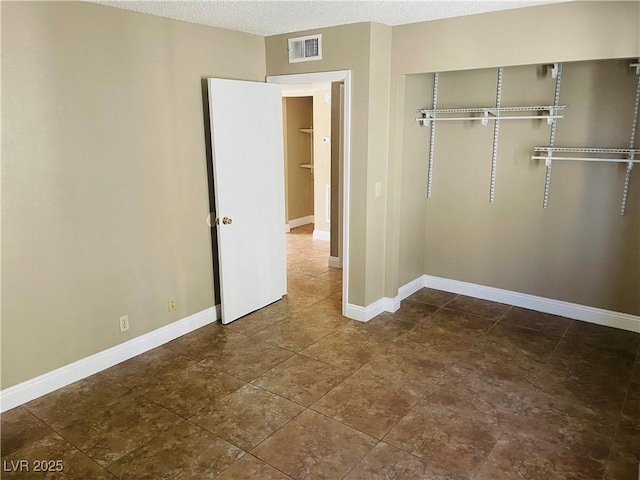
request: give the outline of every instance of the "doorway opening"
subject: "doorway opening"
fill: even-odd
[[[285,177],[287,196],[286,224],[288,251],[297,251],[302,256],[307,248],[311,262],[302,262],[300,257],[289,256],[289,279],[293,281],[297,270],[313,273],[314,267],[319,274],[327,273],[334,278],[341,276],[342,292],[342,315],[347,314],[349,267],[348,257],[349,153],[350,111],[350,71],[345,71],[267,77],[267,82],[281,84],[283,88],[283,101],[285,145],[290,144],[292,151],[285,153]]]

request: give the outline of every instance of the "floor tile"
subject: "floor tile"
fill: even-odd
[[[445,469],[461,476],[472,476],[492,450],[501,434],[501,428],[497,421],[479,413],[467,409],[463,410],[454,407],[437,405],[426,402],[421,402],[385,436],[384,441],[415,455],[432,462]]]
[[[535,330],[547,334],[559,336],[563,336],[566,331],[573,320],[563,317],[518,307],[512,307],[504,316],[499,323],[518,326]]]
[[[103,405],[130,393],[129,389],[111,380],[104,374],[97,374],[74,383],[29,402],[24,405],[26,409],[56,430],[67,426],[75,420],[84,416]]]
[[[352,321],[347,318],[342,316],[341,311],[337,306],[333,300],[327,298],[311,306],[297,312],[292,315],[290,319],[303,324],[309,324],[314,326],[334,329],[339,328]]]
[[[302,412],[304,407],[279,396],[252,385],[247,385],[217,402],[204,408],[190,419],[194,423],[213,433],[223,439],[247,451],[256,446],[279,428]]]
[[[550,334],[509,324],[504,324],[500,322],[492,327],[485,335],[485,339],[495,342],[512,351],[516,351],[522,354],[533,357],[540,361],[545,361],[555,349],[561,339],[554,334]]]
[[[277,470],[271,466],[263,462],[252,455],[246,453],[242,458],[216,478],[216,480],[249,480],[253,479],[260,480],[290,480],[291,477]]]
[[[203,327],[195,331],[180,337],[166,344],[166,347],[184,356],[195,360],[200,361],[212,354],[217,350],[224,349],[224,346],[236,343],[245,339],[245,335],[235,332],[216,322]]]
[[[346,331],[354,326],[358,327],[365,332],[372,341],[383,344],[389,343],[396,338],[414,328],[415,324],[398,319],[396,315],[384,312],[368,322],[361,322],[353,321],[341,331]]]
[[[406,299],[401,302],[401,306],[397,311],[393,313],[394,318],[403,321],[411,323],[418,323],[438,310],[436,306]]]
[[[52,433],[47,436],[31,442],[7,456],[3,456],[3,470],[2,479],[21,480],[45,479],[82,480],[90,479],[100,480],[115,479],[115,477],[56,433]],[[53,460],[53,464],[46,462],[47,467],[52,467],[54,471],[36,472],[35,468],[40,468],[43,460]],[[28,471],[17,466],[20,460],[28,462],[26,466]],[[62,471],[56,470],[62,467]]]
[[[46,425],[23,407],[20,406],[1,414],[1,423],[0,432],[1,438],[0,451],[3,456],[9,455],[17,450],[53,433],[50,427]]]
[[[431,480],[466,480],[466,478],[450,473],[439,467],[414,456],[384,442],[380,442],[374,448],[347,476],[344,480],[416,480],[420,479]]]
[[[398,348],[380,354],[357,371],[353,376],[368,378],[387,385],[395,389],[403,391],[415,396],[421,397],[427,393],[433,377],[437,377],[446,373],[446,365],[420,353],[420,347],[413,350],[403,345],[402,349]]]
[[[138,448],[162,432],[182,421],[181,417],[137,395],[130,394],[111,403],[100,407],[73,422],[58,433],[90,457],[101,465],[105,466],[121,458],[125,455]]]
[[[362,432],[377,438],[381,438],[418,402],[419,398],[398,390],[394,390],[385,385],[366,378],[352,377],[341,383],[314,404],[313,409]]]
[[[159,479],[202,480],[214,479],[219,474],[237,461],[244,454],[242,450],[206,431],[184,420],[177,425],[116,462],[108,466],[109,470],[122,480],[155,480]]]
[[[131,389],[136,389],[146,382],[146,380],[153,378],[162,372],[169,370],[176,369],[188,364],[189,359],[164,346],[153,349],[114,366],[102,372],[106,377]]]
[[[446,308],[442,308],[421,323],[420,327],[433,330],[440,335],[445,334],[449,336],[461,336],[474,338],[487,332],[496,323],[495,320],[461,311],[453,310]]]
[[[138,391],[147,398],[181,416],[186,418],[196,413],[206,404],[210,404],[242,387],[245,382],[227,374],[196,362],[192,360],[185,368],[172,370],[160,375],[152,380],[143,388]]]
[[[218,369],[247,382],[251,381],[260,375],[295,354],[289,351],[267,343],[257,341],[253,338],[249,338],[232,346],[228,351],[218,353],[206,359],[202,364],[208,367],[212,367]]]
[[[456,294],[439,290],[427,288],[422,288],[415,293],[409,296],[406,300],[415,302],[424,303],[435,306],[439,308],[444,306],[456,297]]]
[[[542,480],[593,480],[602,478],[604,470],[603,464],[587,458],[579,456],[546,443],[523,435],[514,434],[502,436],[475,478],[477,480],[509,480],[513,479]]]
[[[350,428],[323,415],[307,409],[295,419],[279,430],[251,452],[257,457],[298,480],[341,479],[372,449],[377,442],[374,438]]]
[[[334,366],[300,355],[295,355],[257,378],[251,383],[303,405],[309,406],[346,378],[349,373]]]
[[[622,416],[630,420],[640,420],[640,384],[636,383],[631,383],[628,388],[626,397],[625,398],[625,402],[623,407]]]
[[[452,301],[447,304],[447,308],[464,312],[497,320],[509,311],[511,307],[507,305],[486,300],[477,298],[469,297],[462,295],[457,295]]]
[[[574,321],[568,329],[565,336],[569,339],[574,338],[579,338],[582,344],[587,344],[627,351],[635,354],[640,346],[640,333],[633,332],[586,322],[578,321]]]
[[[331,333],[332,328],[310,322],[304,322],[294,315],[294,316],[277,323],[263,330],[258,332],[251,337],[254,340],[268,343],[291,351],[298,352]]]
[[[378,343],[373,341],[365,332],[354,332],[356,331],[343,332],[339,331],[328,335],[316,342],[300,352],[301,354],[332,365],[345,370],[353,371],[359,368],[377,355],[380,351],[380,347]]]

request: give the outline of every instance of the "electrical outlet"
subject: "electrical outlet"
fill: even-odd
[[[124,315],[124,316],[119,317],[119,324],[120,332],[124,332],[128,330],[129,330],[129,322],[128,315]]]
[[[168,311],[171,312],[175,310],[176,308],[176,297],[174,296],[168,298]]]

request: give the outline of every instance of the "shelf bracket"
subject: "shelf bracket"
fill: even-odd
[[[554,98],[553,112],[557,112],[559,104],[560,91],[562,75],[562,63],[554,63],[552,70],[552,77],[556,79]],[[548,208],[552,167],[552,162],[551,158],[547,158],[545,162],[546,169],[545,176],[545,181],[543,199],[543,208]],[[549,118],[551,127],[550,136],[549,147],[555,147],[555,141],[557,122],[557,118]],[[553,150],[549,149],[547,157],[553,157]]]
[[[623,188],[622,201],[621,206],[620,215],[625,215],[626,211],[626,207],[628,195],[629,185],[633,166],[633,162],[629,161],[627,164]],[[630,159],[633,160],[633,155],[630,155]]]
[[[427,198],[431,198],[432,194],[433,167],[434,155],[435,132],[436,122],[432,120],[430,127],[430,138],[429,153],[428,168],[427,191]],[[438,84],[439,76],[437,72],[434,75],[432,98],[432,109],[435,110],[437,109],[437,102]],[[433,117],[435,120],[435,113],[433,113]]]
[[[631,65],[636,67],[636,72],[638,75],[632,120],[629,147],[632,151],[634,149],[636,132],[638,121],[640,105],[640,61],[636,64]],[[626,212],[626,206],[627,202],[629,185],[635,156],[633,152],[629,154],[629,161],[627,165],[623,187],[622,201],[620,215],[624,216]]]
[[[630,67],[635,68],[636,72],[636,74],[640,75],[640,59],[638,59],[638,62],[630,64]]]

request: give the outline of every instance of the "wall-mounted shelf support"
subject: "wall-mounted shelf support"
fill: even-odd
[[[553,154],[553,151],[549,151],[545,163],[545,184],[543,198],[543,208],[547,208],[548,206],[552,166],[552,159],[550,158]],[[554,94],[554,106],[558,106],[559,102],[562,74],[562,64],[555,63],[552,70],[552,75],[556,80]],[[557,124],[557,120],[553,119],[551,123],[549,146],[553,148],[555,144],[555,140]]]
[[[497,157],[498,148],[499,128],[499,116],[497,110],[500,109],[502,90],[503,69],[501,66],[498,70],[496,98],[496,110],[493,115],[495,119],[494,126],[492,149],[491,171],[490,178],[490,190],[489,203],[492,204],[495,200],[495,185],[496,179]],[[486,123],[482,122],[485,126]]]
[[[429,148],[428,169],[427,192],[427,198],[431,198],[432,190],[433,165],[434,153],[435,131],[435,122],[432,121],[430,131],[430,141]],[[432,96],[432,105],[434,113],[437,106],[438,80],[438,72],[434,73],[434,78]],[[432,117],[435,118],[435,112]]]

